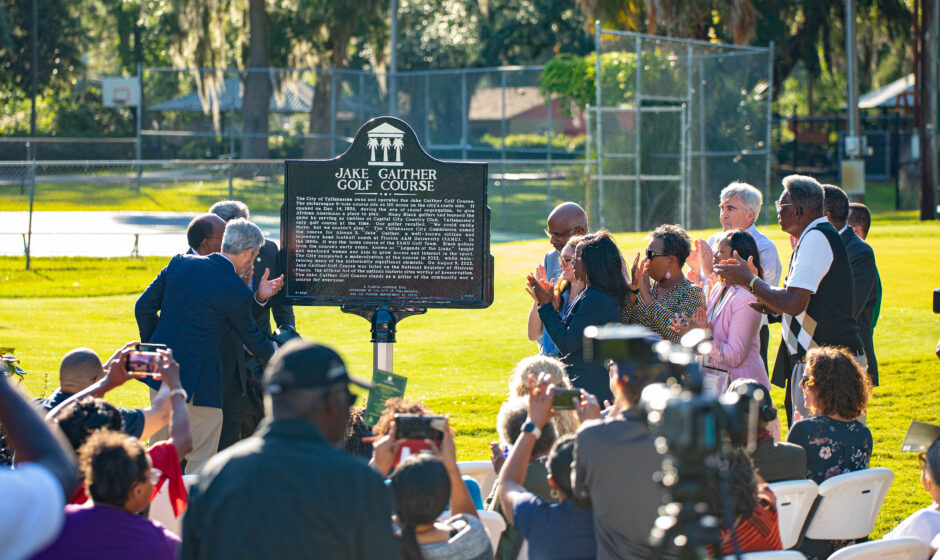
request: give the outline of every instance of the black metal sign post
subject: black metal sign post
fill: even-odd
[[[371,341],[373,345],[373,370],[379,370],[393,373],[393,345],[396,341],[397,322],[408,316],[427,313],[427,308],[407,307],[392,308],[385,306],[380,307],[345,305],[340,307],[343,312],[362,316],[371,323]]]
[[[428,308],[486,308],[493,302],[493,258],[489,252],[489,210],[486,197],[487,163],[448,162],[434,159],[424,151],[411,127],[394,117],[380,117],[363,124],[348,152],[332,160],[289,160],[285,162],[285,196],[281,219],[286,298],[293,305],[339,306],[343,312],[360,315],[371,322],[374,368],[393,372],[393,347],[398,322],[408,316],[426,313]]]

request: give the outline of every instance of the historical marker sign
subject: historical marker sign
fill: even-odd
[[[489,252],[489,212],[486,195],[487,163],[442,162],[429,156],[419,144],[416,135],[406,123],[390,116],[373,119],[361,128],[348,152],[331,160],[287,160],[285,176],[285,199],[282,211],[282,243],[286,249],[285,288],[288,301],[293,305],[396,306],[451,308],[483,308],[493,302],[493,259]]]

